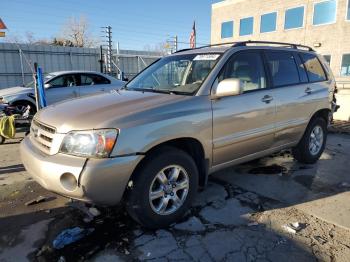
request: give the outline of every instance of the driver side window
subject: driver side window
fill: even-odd
[[[265,88],[266,88],[266,77],[262,58],[260,52],[242,52],[237,55],[233,55],[228,61],[219,75],[218,80],[220,82],[223,80],[233,78],[240,79],[243,84],[243,92]]]
[[[48,83],[52,88],[65,87],[69,87],[78,85],[77,84],[76,77],[73,75],[62,75],[64,76],[60,76],[54,79]]]

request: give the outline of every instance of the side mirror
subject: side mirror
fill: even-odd
[[[229,78],[231,79],[226,79],[220,82],[217,86],[215,94],[216,97],[220,97],[233,96],[241,94],[243,86],[242,82],[240,79],[236,78]]]
[[[46,89],[51,87],[51,84],[47,83],[45,85],[44,83],[44,88],[46,88]]]

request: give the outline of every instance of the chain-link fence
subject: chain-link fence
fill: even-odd
[[[21,86],[32,81],[32,72],[31,68],[36,61],[43,69],[45,73],[60,71],[78,70],[97,71],[101,71],[104,67],[100,62],[101,56],[101,52],[99,48],[86,48],[64,47],[56,46],[16,44],[6,43],[0,43],[0,89],[15,86]],[[111,73],[115,76],[121,71],[129,79],[135,76],[138,72],[161,56],[161,54],[154,52],[127,50],[120,50],[118,54],[114,54],[113,58],[114,67]],[[101,57],[104,58],[104,53]]]

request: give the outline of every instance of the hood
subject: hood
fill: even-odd
[[[31,93],[35,92],[33,88],[22,87],[18,86],[19,87],[13,87],[4,89],[0,89],[0,97],[3,97],[17,95]]]
[[[58,133],[66,133],[73,130],[83,130],[103,128],[119,128],[118,123],[128,121],[127,118],[131,121],[135,120],[134,116],[141,112],[159,107],[163,105],[189,98],[189,96],[172,95],[156,93],[121,90],[118,92],[98,94],[66,101],[52,105],[38,112],[35,117],[38,121],[56,128]]]

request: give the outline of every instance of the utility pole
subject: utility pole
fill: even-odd
[[[176,53],[178,50],[178,37],[177,34],[174,38],[174,49]]]
[[[168,38],[170,39],[167,39],[167,47],[170,49],[170,53],[173,53],[177,51],[178,49],[178,36],[176,35],[174,36]]]
[[[108,27],[102,27],[106,29],[106,30],[102,32],[106,33],[105,37],[107,38],[107,56],[106,60],[107,70],[108,73],[112,73],[112,27],[110,26],[106,26]]]

